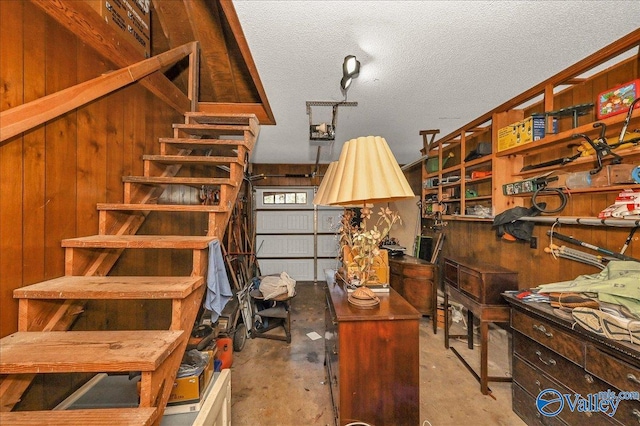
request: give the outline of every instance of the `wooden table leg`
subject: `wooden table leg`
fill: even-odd
[[[445,287],[444,296],[444,341],[445,349],[449,349],[449,313],[448,294],[447,290]]]
[[[474,319],[472,311],[469,309],[467,309],[467,338],[468,348],[470,349],[474,349],[474,342],[473,329]]]
[[[480,325],[481,333],[481,351],[480,364],[481,372],[480,377],[481,391],[483,395],[487,395],[489,393],[488,384],[488,332],[489,326],[488,322],[481,321]]]

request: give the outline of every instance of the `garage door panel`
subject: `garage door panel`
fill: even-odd
[[[333,258],[337,257],[339,248],[338,239],[337,235],[317,235],[317,257],[333,257]]]
[[[284,271],[292,278],[298,281],[314,281],[314,262],[310,259],[264,259],[259,261],[262,275],[266,275],[279,274]]]
[[[314,224],[313,219],[314,211],[260,211],[257,217],[256,229],[258,234],[272,234],[295,233],[312,233]]]
[[[339,230],[342,213],[344,209],[332,209],[330,210],[318,210],[318,233],[335,233]]]
[[[256,240],[257,254],[258,258],[279,257],[314,257],[313,235],[257,235]]]

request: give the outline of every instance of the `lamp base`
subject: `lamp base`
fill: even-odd
[[[348,302],[355,307],[362,309],[372,309],[380,305],[380,299],[376,296],[372,290],[366,287],[358,287],[353,293],[349,294],[348,298]]]

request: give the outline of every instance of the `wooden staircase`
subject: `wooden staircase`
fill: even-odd
[[[259,132],[256,116],[243,114],[224,116],[194,112],[185,114],[185,123],[173,124],[174,138],[160,138],[160,155],[144,155],[144,176],[123,176],[124,189],[123,204],[99,204],[99,235],[62,240],[65,251],[65,276],[14,290],[14,297],[19,299],[18,332],[0,339],[0,374],[7,375],[0,385],[0,425],[68,424],[105,425],[144,425],[159,424],[190,334],[205,293],[209,244],[222,237],[241,186],[245,168]],[[141,372],[139,407],[135,408],[111,408],[52,411],[10,412],[37,373],[104,373]],[[137,300],[171,300],[171,322],[168,330],[109,330],[69,331],[89,300]],[[192,261],[190,276],[108,276],[109,272],[124,250],[189,250]],[[191,212],[208,215],[206,235],[137,235],[149,212]],[[219,203],[213,205],[170,203],[162,202],[165,189],[172,185],[180,185],[200,189],[204,186],[217,190]],[[222,169],[228,176],[218,176]]]

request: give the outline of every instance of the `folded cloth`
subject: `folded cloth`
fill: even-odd
[[[259,289],[263,295],[265,301],[286,293],[289,297],[293,297],[295,293],[295,289],[296,281],[289,276],[286,272],[282,272],[279,276],[266,276],[261,279]]]
[[[226,304],[233,295],[227,275],[220,245],[219,240],[215,240],[209,243],[207,279],[207,289],[205,299],[204,307],[212,312],[211,317],[212,322],[216,322]]]
[[[602,271],[596,274],[590,275],[581,275],[570,281],[539,285],[537,291],[547,293],[554,292],[597,293],[599,301],[625,306],[633,315],[640,316],[640,262],[630,261],[610,261]]]
[[[565,292],[551,292],[549,295],[549,301],[552,307],[557,308],[566,307],[564,308],[587,307],[597,309],[599,308],[599,302],[589,297],[585,293]]]
[[[640,345],[640,320],[635,320],[618,316],[596,309],[584,307],[573,308],[572,315],[576,322],[585,329],[607,338],[619,341],[626,341]]]

